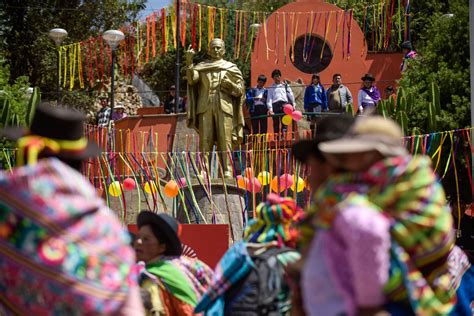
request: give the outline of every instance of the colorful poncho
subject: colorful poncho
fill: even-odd
[[[449,273],[447,258],[454,244],[452,229],[452,220],[443,190],[431,168],[431,162],[428,158],[406,156],[386,159],[377,163],[366,172],[359,174],[345,174],[332,177],[316,194],[316,205],[322,205],[321,211],[313,210],[316,215],[315,220],[317,226],[329,227],[334,216],[329,216],[324,210],[331,209],[331,206],[344,200],[348,194],[356,192],[365,195],[393,219],[390,233],[392,237],[392,265],[390,278],[386,288],[387,297],[392,301],[409,301],[416,314],[431,315],[448,314],[455,302],[455,289],[452,285],[452,278]]]

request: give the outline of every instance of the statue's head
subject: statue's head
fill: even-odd
[[[213,59],[217,60],[222,59],[225,53],[225,45],[223,40],[218,38],[216,38],[211,41],[209,49],[209,56]]]

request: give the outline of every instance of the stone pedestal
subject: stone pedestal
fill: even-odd
[[[207,194],[205,190],[196,179],[184,189],[185,195],[184,203],[186,207],[180,202],[177,213],[178,219],[181,223],[204,223],[205,221],[209,224],[213,223],[218,224],[230,224],[229,228],[230,232],[230,241],[238,241],[242,239],[243,231],[243,213],[242,211],[245,207],[244,195],[245,191],[239,188],[235,184],[235,180],[226,180],[225,187],[223,181],[219,179],[215,179],[210,186]],[[195,204],[199,205],[199,209],[196,208]]]

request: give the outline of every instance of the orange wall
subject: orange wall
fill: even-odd
[[[291,13],[298,12],[305,12],[295,15],[294,26],[298,20],[298,25],[295,29],[295,38],[307,34],[307,21],[310,25],[313,18],[312,12],[319,12],[322,16],[314,28],[312,33],[324,38],[325,24],[325,12],[331,12],[331,19],[327,29],[327,43],[334,54],[330,65],[320,73],[321,81],[326,87],[331,84],[333,73],[342,73],[343,81],[348,86],[356,101],[358,91],[361,86],[361,77],[367,72],[372,72],[377,80],[389,80],[389,82],[376,83],[382,94],[385,87],[390,84],[394,85],[396,80],[400,79],[400,72],[399,68],[402,58],[402,54],[368,54],[363,33],[357,22],[353,19],[351,33],[350,58],[343,57],[342,49],[342,32],[343,10],[334,5],[314,0],[302,0],[286,5],[274,12],[267,20],[267,36],[265,36],[263,24],[259,29],[251,61],[251,77],[252,86],[256,85],[256,79],[260,73],[268,77],[267,85],[272,85],[271,74],[272,70],[277,68],[281,70],[283,79],[295,81],[299,78],[303,79],[305,84],[309,84],[312,75],[301,72],[293,65],[289,58],[291,39],[287,41],[286,52],[284,48],[283,16],[285,16],[285,24],[288,30],[292,30]],[[340,26],[336,41],[336,12],[340,12],[339,19]],[[278,50],[275,49],[277,37],[279,45]],[[345,36],[345,47],[347,44],[347,30]],[[267,42],[269,50],[267,58]]]

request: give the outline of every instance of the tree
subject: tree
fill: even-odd
[[[411,128],[417,127],[423,132],[430,132],[427,120],[428,103],[431,102],[431,83],[436,82],[440,89],[440,96],[441,112],[438,118],[438,129],[443,131],[470,126],[469,115],[470,108],[469,39],[469,6],[467,2],[462,0],[450,0],[448,9],[455,17],[442,16],[442,12],[434,14],[420,35],[421,40],[417,44],[419,57],[411,62],[408,70],[404,73],[399,85],[416,95],[414,113],[408,121]]]
[[[136,19],[138,14],[145,6],[145,0],[102,0],[98,1],[90,0],[81,1],[77,0],[62,0],[58,1],[48,0],[35,1],[17,0],[5,0],[0,14],[3,23],[0,29],[0,43],[5,42],[5,57],[10,67],[10,83],[14,82],[18,77],[28,76],[31,85],[42,87],[43,94],[47,97],[49,92],[53,92],[55,87],[56,67],[57,60],[55,54],[54,43],[48,38],[47,33],[51,28],[58,27],[66,29],[69,33],[66,43],[77,42],[111,28],[117,28]],[[3,29],[12,30],[8,32],[2,32]]]

